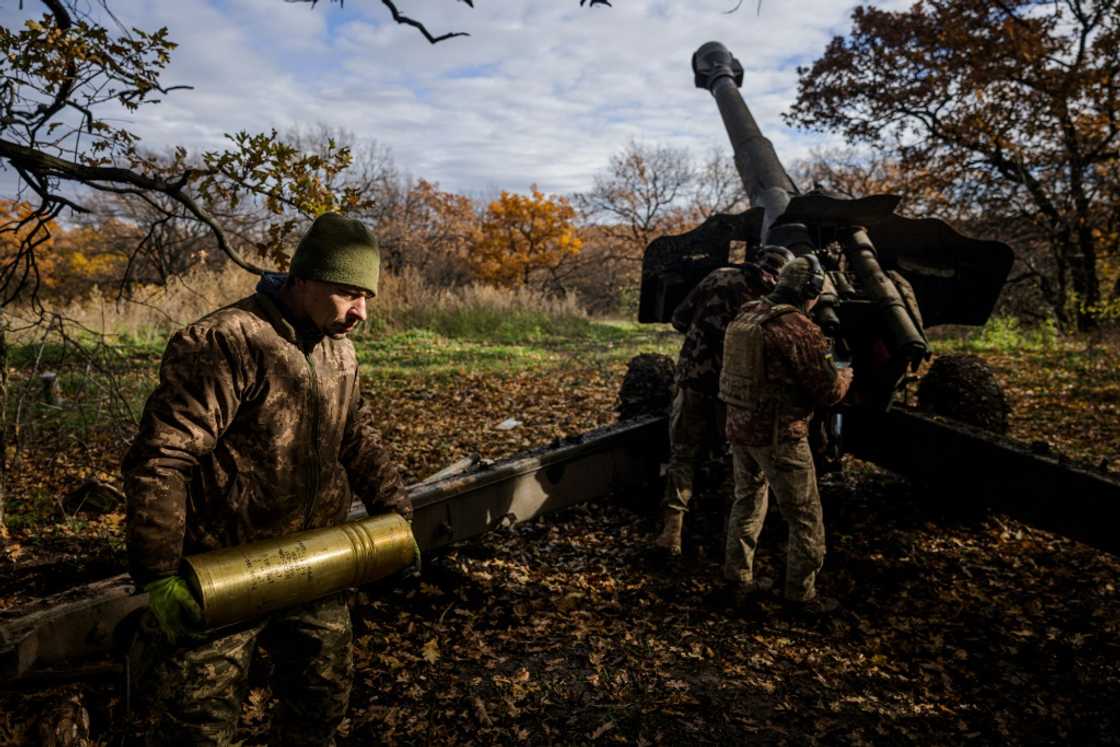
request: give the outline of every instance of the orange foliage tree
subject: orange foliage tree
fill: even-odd
[[[530,195],[520,195],[503,191],[498,199],[490,203],[481,221],[479,240],[469,258],[473,270],[481,280],[509,287],[528,286],[534,273],[543,275],[542,288],[560,291],[555,273],[565,258],[579,254],[583,245],[573,224],[577,214],[566,197],[545,197],[534,184]]]
[[[47,287],[55,298],[76,298],[88,292],[96,285],[103,288],[118,286],[126,276],[129,259],[127,251],[130,241],[135,242],[135,228],[112,218],[95,223],[75,226],[63,231],[56,241],[52,255],[53,267]]]
[[[0,199],[0,276],[2,283],[0,298],[7,297],[10,287],[29,285],[34,288],[54,286],[54,258],[50,251],[60,233],[60,227],[54,219],[43,221],[39,220],[34,206],[24,201]],[[25,250],[30,246],[32,251]]]

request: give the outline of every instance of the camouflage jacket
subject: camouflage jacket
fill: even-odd
[[[711,272],[687,295],[674,312],[671,321],[674,328],[685,334],[676,369],[675,382],[678,387],[686,387],[715,397],[718,393],[719,379],[723,356],[723,339],[728,325],[735,317],[744,303],[758,298],[765,292],[759,283],[753,282],[747,272],[737,268],[725,267]]]
[[[851,369],[838,370],[832,359],[829,343],[817,325],[804,314],[796,310],[782,314],[762,323],[771,308],[770,301],[763,299],[745,307],[733,324],[763,323],[763,396],[755,397],[749,406],[728,405],[727,422],[727,437],[737,443],[750,446],[770,445],[776,442],[805,438],[808,434],[808,423],[815,409],[835,405],[844,397],[851,381]]]
[[[138,583],[178,572],[181,556],[338,523],[346,517],[355,492],[371,513],[394,510],[407,516],[412,512],[397,470],[380,441],[374,419],[360,393],[357,361],[351,341],[299,336],[273,299],[260,292],[195,322],[171,338],[162,359],[159,385],[148,399],[137,436],[124,459],[123,468],[128,506],[127,537],[130,571]]]

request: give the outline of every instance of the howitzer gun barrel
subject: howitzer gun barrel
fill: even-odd
[[[763,243],[770,226],[785,210],[792,195],[798,194],[798,190],[784,169],[770,140],[763,136],[758,125],[738,90],[743,81],[743,68],[737,59],[720,42],[707,42],[693,54],[692,65],[697,87],[709,90],[715,99],[735,154],[735,165],[753,206],[764,208],[765,214],[762,236]]]

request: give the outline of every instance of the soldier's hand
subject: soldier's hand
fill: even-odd
[[[414,535],[412,537],[412,541],[414,553],[414,558],[412,566],[412,569],[415,575],[420,575],[422,568],[422,555],[421,550],[417,541]]]
[[[149,594],[149,608],[168,642],[174,645],[184,644],[203,638],[201,609],[184,580],[177,576],[170,576],[146,584],[143,590]]]

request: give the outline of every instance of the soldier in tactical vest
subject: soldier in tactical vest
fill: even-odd
[[[706,445],[723,443],[723,409],[718,399],[718,386],[723,357],[723,341],[727,326],[746,302],[760,297],[773,288],[780,270],[793,256],[788,250],[780,246],[767,246],[762,249],[756,262],[740,267],[727,267],[713,271],[694,288],[675,310],[671,322],[675,329],[686,334],[676,368],[670,424],[670,440],[671,448],[663,510],[663,529],[655,541],[655,547],[671,556],[680,555],[683,523],[692,496],[696,462]]]
[[[807,253],[784,266],[777,285],[768,296],[745,307],[727,330],[724,368],[720,380],[720,397],[727,405],[726,431],[734,463],[735,495],[728,522],[723,575],[744,595],[771,587],[769,579],[755,576],[754,555],[768,507],[768,493],[772,490],[789,528],[784,595],[788,601],[815,609],[828,609],[835,601],[817,598],[815,581],[825,555],[824,525],[812,454],[808,442],[808,424],[814,410],[835,405],[844,397],[852,380],[851,368],[838,369],[833,361],[828,340],[808,315],[822,290],[826,279],[815,256]]]
[[[347,336],[366,316],[366,304],[378,291],[379,251],[364,225],[331,213],[317,218],[294,253],[289,275],[265,275],[254,295],[214,312],[172,336],[161,363],[159,385],[148,399],[137,436],[122,463],[128,504],[127,543],[131,576],[149,595],[149,608],[166,639],[142,686],[160,723],[147,737],[162,744],[227,744],[234,735],[256,646],[264,641],[272,652],[272,688],[280,703],[273,715],[273,736],[286,745],[330,745],[348,706],[352,672],[350,612],[341,594],[291,608],[218,637],[205,638],[197,627],[201,612],[179,571],[182,556],[342,523],[356,494],[371,513],[394,511],[410,517],[411,509],[397,470],[379,439],[377,422],[362,397],[355,351]]]

